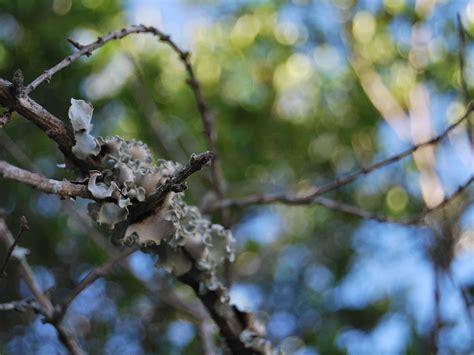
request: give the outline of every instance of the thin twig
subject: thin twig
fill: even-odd
[[[439,268],[435,263],[433,266],[434,287],[433,291],[434,303],[434,320],[432,332],[431,337],[431,344],[432,354],[438,354],[439,348],[438,349],[439,334],[441,329],[443,325],[441,317],[440,300],[440,273]]]
[[[159,299],[164,303],[173,308],[199,325],[199,326],[212,324],[212,320],[203,305],[199,302],[195,302],[191,303],[180,296],[173,288],[169,287],[163,279],[157,273],[152,284],[145,282],[134,274],[128,264],[123,261],[123,259],[118,262],[124,268],[152,294],[154,299]],[[119,255],[115,248],[103,238],[101,234],[88,223],[90,219],[81,213],[67,201],[62,201],[64,209],[73,217],[73,220],[84,233],[90,239],[111,258],[117,258]],[[0,143],[9,143],[5,146],[14,153],[14,157],[34,171],[39,172],[37,168],[15,141],[12,140],[7,137],[6,141],[1,138]],[[213,343],[212,336],[208,326],[206,326],[207,332],[198,332],[202,342],[208,345],[202,345],[209,349]],[[5,132],[0,131],[0,134]]]
[[[61,305],[58,312],[56,312],[55,317],[57,321],[61,321],[68,309],[71,304],[78,295],[97,280],[107,275],[115,265],[122,262],[126,258],[139,249],[136,247],[130,247],[126,251],[111,259],[104,264],[92,270],[71,292],[66,299]]]
[[[436,144],[442,140],[452,131],[464,121],[474,109],[474,105],[470,103],[467,108],[465,114],[452,124],[450,125],[440,134],[425,142],[416,145],[400,153],[380,161],[367,167],[358,170],[345,176],[337,178],[326,184],[320,187],[315,187],[311,193],[301,196],[286,193],[268,194],[253,195],[240,199],[225,199],[212,204],[208,209],[215,209],[225,207],[242,207],[280,202],[285,204],[302,205],[313,203],[314,198],[329,192],[340,188],[354,181],[361,176],[366,175],[374,171],[393,163],[397,162],[406,157],[411,155],[417,150],[423,147]]]
[[[81,50],[84,46],[79,43],[71,38],[67,38],[67,40],[70,44],[76,48],[76,49]],[[89,56],[93,53],[89,53],[87,54],[86,52],[86,56]]]
[[[464,28],[461,19],[459,12],[457,15],[458,29],[459,37],[460,41],[459,56],[460,78],[462,90],[464,97],[465,102],[468,103],[470,100],[469,93],[467,85],[465,78],[465,60],[466,40],[466,36]]]
[[[474,342],[474,321],[471,308],[472,304],[468,291],[462,285],[458,285],[455,280],[453,273],[451,269],[447,270],[448,277],[449,277],[453,286],[459,290],[464,306],[470,325],[471,335],[471,340],[473,340]]]
[[[72,355],[78,355],[84,354],[84,352],[72,335],[71,335],[63,328],[59,322],[55,322],[52,318],[54,311],[54,307],[49,298],[42,291],[30,266],[25,257],[21,257],[18,264],[19,271],[22,277],[38,304],[38,310],[44,317],[44,321],[52,324],[57,330],[59,339]],[[3,218],[0,218],[0,239],[8,249],[14,244],[14,239],[9,231]]]
[[[457,15],[459,38],[460,42],[459,55],[459,60],[460,80],[463,94],[465,103],[470,102],[470,97],[468,88],[467,83],[465,77],[465,63],[466,41],[466,35],[464,27],[462,23],[461,17],[459,13]],[[469,119],[467,121],[467,128],[468,136],[470,140],[471,144],[474,143],[474,133],[472,125]]]
[[[414,225],[418,224],[418,219],[408,220],[410,219],[405,220],[392,218],[378,215],[357,207],[329,199],[320,197],[313,198],[313,203],[317,204],[326,208],[341,212],[347,214],[364,219],[374,220],[383,223],[389,223],[405,225]]]
[[[15,111],[33,123],[53,141],[58,144],[60,150],[70,162],[86,173],[90,170],[97,169],[99,165],[92,157],[82,160],[78,159],[72,152],[72,148],[75,144],[74,134],[71,128],[65,125],[63,121],[54,115],[28,96],[25,95],[18,97],[14,95],[14,91],[15,85],[7,80],[0,78],[0,104],[5,107]]]
[[[427,208],[416,218],[421,221],[423,219],[429,214],[436,210],[440,209],[446,206],[447,205],[454,199],[468,189],[470,185],[474,182],[474,176],[471,176],[466,182],[459,186],[458,187],[455,192],[453,192],[450,196],[446,196],[440,203],[435,206],[430,208]]]
[[[28,222],[25,216],[20,217],[20,229],[14,241],[10,247],[7,253],[7,255],[2,266],[0,270],[0,277],[3,277],[7,275],[5,271],[9,260],[12,254],[22,235],[25,231],[29,230],[29,227]]]
[[[132,275],[137,281],[141,283],[146,290],[150,292],[152,299],[159,300],[165,304],[173,308],[184,316],[187,317],[200,328],[204,326],[206,331],[199,331],[199,334],[203,348],[208,349],[213,349],[213,335],[211,331],[210,326],[213,322],[204,306],[198,301],[192,302],[182,298],[175,289],[169,286],[166,281],[157,272],[152,282],[146,282],[142,279],[136,277],[129,264],[125,263],[123,259],[117,262]],[[115,249],[108,243],[106,243],[102,235],[88,223],[88,218],[79,212],[73,207],[71,207],[69,202],[65,202],[65,208],[67,212],[73,216],[73,220],[82,231],[89,238],[111,258],[117,258],[119,255]]]
[[[204,129],[204,133],[207,141],[208,150],[215,152],[214,164],[211,169],[215,189],[221,199],[224,196],[225,184],[220,166],[220,162],[217,156],[216,133],[214,128],[215,116],[209,109],[208,105],[201,90],[199,81],[197,79],[189,59],[190,53],[180,48],[175,41],[172,40],[170,36],[165,34],[155,27],[142,25],[134,25],[115,32],[111,32],[103,37],[98,37],[96,41],[87,45],[82,45],[69,38],[69,42],[79,50],[65,58],[51,68],[45,71],[25,87],[24,94],[27,95],[37,88],[42,82],[50,80],[56,73],[70,65],[84,55],[90,56],[93,51],[103,46],[110,41],[121,39],[131,34],[142,33],[150,33],[158,37],[159,41],[166,43],[177,53],[185,68],[189,77],[187,83],[193,91],[198,110],[200,114]]]
[[[40,171],[36,165],[32,161],[28,156],[18,145],[15,141],[11,139],[9,135],[4,130],[0,130],[0,144],[5,150],[9,152],[12,157],[21,165],[28,166],[31,171],[36,173],[40,173]]]
[[[288,205],[303,205],[316,204],[324,207],[330,209],[364,219],[368,219],[377,221],[381,223],[390,223],[411,226],[409,225],[417,226],[424,225],[424,218],[429,214],[448,205],[451,201],[468,189],[470,185],[474,182],[474,176],[473,176],[457,188],[455,192],[450,195],[445,197],[438,205],[425,209],[417,216],[413,218],[403,219],[399,219],[382,216],[360,208],[334,200],[321,197],[315,197],[309,200],[304,200],[304,202],[297,198],[280,199],[276,201],[270,198],[266,199],[260,196],[257,203],[252,204],[250,203],[243,206],[240,205],[238,200],[225,200],[232,202],[229,206],[244,207],[252,205],[272,204],[278,202]],[[212,210],[212,205],[211,208],[206,210]]]

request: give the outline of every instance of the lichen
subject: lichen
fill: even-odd
[[[71,99],[71,105],[68,113],[74,132],[76,143],[72,148],[72,152],[80,159],[84,159],[91,155],[96,156],[100,151],[100,147],[97,141],[90,133],[93,126],[91,123],[93,110],[92,105],[82,100]]]
[[[259,353],[266,354],[271,354],[271,345],[265,337],[266,333],[266,328],[263,322],[255,317],[253,314],[246,312],[241,312],[242,319],[245,319],[246,326],[244,330],[239,335],[240,340],[244,343],[247,348],[251,348]]]
[[[165,201],[148,218],[126,225],[130,206],[143,201],[154,193],[156,189],[182,168],[179,163],[160,159],[154,165],[149,148],[141,141],[129,141],[117,136],[111,137],[94,137],[91,135],[93,107],[84,101],[72,99],[69,113],[76,141],[73,151],[77,158],[84,159],[91,155],[97,156],[99,170],[89,172],[88,189],[97,200],[88,205],[89,215],[98,223],[113,229],[120,223],[118,242],[124,245],[138,245],[146,250],[153,248],[157,251],[160,265],[178,277],[190,271],[193,265],[203,273],[199,292],[220,291],[222,303],[228,300],[228,292],[218,280],[217,274],[226,260],[234,261],[234,240],[230,232],[219,225],[213,224],[203,216],[197,207],[188,205],[184,200],[184,193],[170,193]]]

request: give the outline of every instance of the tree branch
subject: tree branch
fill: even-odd
[[[137,247],[130,247],[126,251],[111,259],[104,264],[92,270],[71,292],[67,297],[65,301],[63,302],[54,316],[57,321],[61,321],[68,309],[71,304],[78,295],[88,287],[94,283],[98,279],[106,276],[116,264],[120,263],[129,256],[139,249]]]
[[[135,204],[130,210],[129,218],[127,223],[139,220],[154,212],[157,206],[160,206],[170,192],[178,192],[183,191],[186,187],[184,184],[185,180],[194,173],[200,170],[205,166],[209,165],[216,155],[212,152],[208,151],[197,154],[192,154],[189,162],[183,168],[170,178],[163,184],[159,186],[155,192],[143,202]]]
[[[246,346],[241,337],[244,330],[252,328],[253,320],[251,314],[239,310],[227,300],[222,299],[227,297],[221,287],[214,290],[209,290],[205,293],[200,292],[201,286],[202,271],[198,270],[194,264],[192,268],[188,273],[178,277],[179,280],[192,288],[209,311],[212,317],[218,326],[221,334],[232,354],[263,354],[267,355],[271,354],[271,344],[262,338],[262,342],[257,349]]]
[[[427,208],[413,221],[417,220],[421,221],[422,220],[429,214],[434,211],[442,208],[449,204],[451,201],[468,189],[470,185],[474,182],[474,176],[471,176],[466,182],[458,187],[454,193],[449,196],[447,196],[437,205],[431,208]]]
[[[193,318],[198,324],[199,329],[205,327],[207,331],[200,331],[199,335],[202,340],[203,345],[211,354],[213,353],[208,349],[212,349],[212,336],[207,329],[211,319],[201,303],[191,306],[179,297],[174,290],[168,287],[165,289],[155,289],[139,279],[146,288],[160,298],[162,301]],[[212,158],[212,153],[203,153],[192,157],[190,163],[181,170],[173,180],[174,184],[182,183],[188,177],[203,166],[209,163]],[[86,235],[92,238],[111,258],[120,259],[115,262],[118,262],[130,272],[130,268],[127,264],[123,262],[122,256],[118,255],[108,244],[103,243],[103,238],[94,229],[87,227]],[[2,163],[0,167],[7,167],[10,172],[10,167],[23,171],[21,175],[25,172],[28,178],[37,181],[37,177],[40,177],[39,181],[50,181],[50,179],[45,178],[38,174],[34,174],[24,170],[14,167],[7,163]],[[83,216],[73,209],[68,208],[69,212],[76,214],[75,219],[81,221],[82,228],[87,224],[82,218]],[[63,182],[52,180],[55,183],[49,184],[54,186]],[[85,288],[83,283],[80,290],[76,289],[76,292],[81,291]],[[25,163],[33,167],[31,161],[25,161]],[[65,301],[69,305],[73,300]],[[73,184],[74,188],[82,185]],[[6,309],[12,305],[5,305]],[[64,313],[68,306],[64,307]],[[25,154],[20,150],[22,156]],[[101,273],[99,272],[94,275],[96,276]],[[15,146],[15,142],[10,142]],[[50,192],[43,189],[44,192]],[[80,196],[87,198],[87,196]],[[16,145],[15,148],[19,149]],[[158,284],[162,283],[157,281]],[[18,180],[22,182],[26,181]],[[69,184],[73,183],[65,182]]]
[[[72,355],[80,355],[85,353],[74,338],[63,328],[59,322],[55,322],[52,318],[54,311],[54,307],[50,300],[42,291],[39,286],[33,271],[24,256],[18,260],[18,266],[20,274],[33,295],[39,306],[38,311],[45,317],[43,322],[51,323],[56,329],[58,333],[58,338],[69,351]],[[0,238],[6,248],[10,248],[14,244],[14,240],[6,225],[4,219],[0,217]]]
[[[51,80],[53,75],[70,65],[82,56],[88,56],[95,50],[113,40],[118,40],[135,33],[149,33],[155,35],[160,41],[169,45],[178,55],[184,65],[189,77],[188,84],[192,89],[203,124],[209,150],[214,152],[214,163],[211,168],[214,186],[219,198],[224,198],[225,184],[220,167],[220,163],[216,153],[216,136],[213,124],[214,118],[208,107],[200,88],[200,84],[196,77],[189,59],[189,52],[182,50],[170,37],[154,27],[140,25],[124,28],[120,31],[112,32],[99,38],[94,42],[87,45],[81,45],[74,41],[69,41],[79,50],[63,59],[50,69],[46,70],[23,89],[20,96],[16,91],[15,85],[0,78],[0,104],[9,109],[16,111],[33,122],[58,144],[60,149],[67,158],[71,160],[86,173],[87,166],[95,168],[96,164],[93,158],[88,158],[87,165],[72,154],[71,149],[75,142],[71,129],[65,126],[63,122],[47,111],[27,96],[43,82]]]
[[[245,207],[253,205],[258,205],[281,202],[280,203],[295,205],[306,205],[314,202],[314,198],[329,192],[340,188],[354,181],[361,176],[366,175],[374,171],[396,162],[412,154],[417,150],[423,147],[435,144],[442,140],[452,131],[464,121],[471,114],[474,109],[474,105],[470,103],[467,108],[465,114],[452,124],[450,125],[440,134],[425,142],[416,145],[400,153],[380,161],[367,167],[358,170],[345,176],[337,178],[326,184],[319,187],[315,187],[312,192],[301,196],[286,193],[266,194],[259,194],[250,196],[240,199],[225,199],[214,203],[207,209],[213,209],[233,207]]]
[[[58,144],[60,149],[70,161],[85,173],[96,168],[97,164],[93,158],[79,160],[72,154],[71,149],[75,142],[70,128],[65,126],[61,121],[48,112],[27,95],[44,81],[50,80],[53,75],[73,62],[83,55],[88,55],[91,51],[100,47],[106,42],[123,37],[131,33],[147,32],[156,35],[160,41],[168,43],[178,54],[185,65],[190,77],[188,83],[193,90],[202,119],[209,146],[215,147],[215,134],[213,130],[213,119],[206,105],[193,71],[189,61],[189,53],[181,50],[170,38],[155,28],[143,26],[133,26],[118,32],[111,33],[100,38],[91,45],[84,46],[77,52],[66,58],[55,66],[45,72],[23,89],[18,85],[14,85],[4,80],[0,80],[0,103],[6,107],[14,110],[33,122]],[[246,314],[231,306],[228,300],[222,301],[222,295],[217,291],[211,291],[204,295],[199,292],[199,284],[204,276],[201,270],[193,269],[193,273],[188,273],[181,279],[191,285],[210,312],[214,320],[222,327],[221,332],[229,347],[233,353],[241,354],[268,353],[269,343],[262,339],[265,344],[265,351],[255,350],[247,347],[240,337],[242,331],[247,329]],[[188,165],[166,183],[158,188],[157,192],[141,204],[137,204],[136,208],[131,208],[131,217],[141,218],[162,202],[164,197],[171,191],[181,191],[186,187],[183,183],[185,179],[215,157],[215,153],[207,152],[193,157]],[[218,180],[216,167],[214,164],[214,182],[220,198],[223,195],[219,186],[223,186],[223,180]],[[62,341],[66,340],[58,322],[55,325]]]
[[[72,40],[68,40],[78,51],[68,56],[51,68],[45,71],[25,87],[24,94],[28,95],[44,81],[49,81],[56,73],[70,65],[82,56],[89,56],[95,50],[103,46],[107,43],[113,40],[118,40],[135,33],[149,33],[154,35],[162,42],[166,43],[177,53],[185,68],[188,74],[189,78],[187,82],[193,92],[203,125],[208,148],[215,153],[214,163],[212,167],[212,175],[215,189],[221,199],[225,189],[225,184],[221,169],[219,160],[217,156],[216,135],[214,127],[215,117],[211,112],[201,91],[200,84],[196,77],[192,66],[189,60],[190,53],[182,49],[172,40],[170,36],[165,34],[155,27],[142,25],[134,25],[98,38],[96,41],[87,45],[82,45]]]
[[[95,199],[89,191],[86,185],[77,184],[66,180],[60,181],[52,179],[49,179],[37,173],[33,173],[10,164],[4,161],[0,161],[0,175],[5,178],[17,181],[26,184],[46,193],[52,194],[56,194],[62,197],[80,197],[90,199]]]
[[[56,143],[61,151],[71,162],[85,173],[90,170],[96,169],[98,165],[93,158],[82,160],[78,159],[72,152],[72,148],[75,143],[74,137],[71,129],[67,126],[59,119],[49,112],[35,101],[26,95],[16,97],[14,84],[6,80],[0,78],[0,105],[17,112],[21,115],[35,124],[39,128],[46,133],[48,137]]]
[[[357,217],[364,219],[374,220],[383,223],[391,223],[405,225],[423,225],[425,217],[434,211],[442,208],[449,204],[454,199],[468,189],[474,180],[474,175],[463,184],[459,186],[453,194],[444,198],[444,200],[434,207],[427,208],[414,218],[404,219],[398,219],[382,216],[357,207],[322,197],[315,197],[310,200],[302,202],[301,200],[297,198],[289,197],[276,201],[269,195],[254,196],[255,199],[259,198],[256,204],[260,205],[265,204],[270,204],[278,202],[288,205],[303,205],[316,204],[324,207],[330,209]],[[225,200],[231,202],[231,206],[242,207],[248,206],[253,204],[241,206],[238,200]]]
[[[313,199],[313,203],[317,204],[326,208],[341,212],[347,214],[364,219],[374,220],[383,223],[389,223],[405,225],[415,225],[419,223],[418,219],[409,219],[405,220],[392,218],[379,215],[354,206],[342,203],[330,199],[319,197]]]
[[[209,331],[208,325],[213,323],[205,307],[199,301],[191,303],[183,298],[171,287],[167,285],[165,280],[156,273],[153,282],[145,282],[133,273],[129,265],[123,259],[119,261],[120,266],[124,268],[139,282],[143,285],[146,290],[152,294],[153,299],[162,301],[165,304],[175,309],[184,316],[189,318],[200,328],[205,325],[207,332],[199,332],[203,346],[210,349],[213,344],[212,335]],[[83,232],[90,239],[111,258],[117,258],[120,254],[112,247],[110,243],[106,242],[102,235],[88,223],[89,219],[74,208],[70,206],[70,203],[65,201],[64,204],[66,210],[73,218],[73,220]]]
[[[3,277],[7,275],[5,271],[7,265],[10,258],[13,253],[13,251],[18,243],[19,240],[22,235],[25,231],[29,230],[28,222],[25,216],[22,216],[20,220],[20,229],[14,241],[8,250],[7,255],[3,264],[3,265],[0,270],[0,277]]]
[[[460,81],[465,103],[470,102],[470,97],[468,88],[467,83],[465,77],[465,63],[466,41],[466,35],[464,27],[462,23],[461,17],[459,13],[457,14],[458,28],[459,38],[460,40],[459,59]],[[468,136],[470,140],[471,144],[474,144],[474,131],[470,120],[467,120],[467,126]]]

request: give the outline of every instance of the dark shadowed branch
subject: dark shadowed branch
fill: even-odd
[[[198,327],[204,354],[215,354],[212,334],[210,328],[212,320],[206,310],[201,303],[197,302],[190,303],[177,294],[175,290],[167,285],[166,281],[156,275],[155,279],[151,284],[146,282],[139,278],[136,279],[153,295],[155,300],[160,300],[164,303],[173,308],[196,323]],[[108,255],[111,260],[116,259],[119,264],[135,277],[128,264],[123,259],[113,246],[108,243],[99,232],[89,225],[89,218],[78,212],[67,200],[62,202],[66,211],[73,216],[73,219],[88,238],[92,239],[93,242]],[[10,151],[14,153],[15,158],[33,170],[38,171],[34,164],[14,141],[9,139],[3,140],[3,138],[0,142]],[[212,158],[210,154],[198,155],[192,159],[192,164],[182,169],[174,181],[182,181],[199,168],[199,163],[206,164],[207,157]],[[22,300],[8,303],[3,306],[2,310],[9,310],[16,307],[27,304]],[[37,301],[29,303],[32,308],[37,305]],[[62,182],[57,181],[51,184],[54,185]],[[31,177],[35,182],[36,174]],[[43,179],[49,180],[41,176],[40,182]]]
[[[455,192],[453,192],[450,196],[446,196],[440,203],[430,208],[426,208],[417,218],[419,221],[423,220],[426,216],[435,211],[441,209],[446,206],[453,200],[467,190],[474,181],[474,176],[471,176],[466,182],[459,186],[458,187]]]
[[[14,250],[18,243],[22,235],[25,231],[29,230],[28,222],[25,216],[22,216],[20,220],[20,229],[12,244],[8,250],[7,255],[2,266],[0,270],[0,277],[6,276],[6,274],[5,270],[7,266],[9,260],[12,255]]]
[[[62,320],[68,308],[77,296],[88,287],[94,283],[97,279],[104,277],[111,271],[113,267],[121,262],[133,253],[139,249],[136,247],[131,247],[126,250],[117,256],[111,259],[104,264],[92,270],[71,292],[62,303],[59,308],[59,311],[54,315],[57,320],[58,321]]]
[[[45,71],[24,88],[24,94],[28,95],[43,82],[51,80],[56,73],[70,65],[82,56],[89,56],[95,50],[101,47],[110,41],[121,39],[131,34],[138,33],[149,33],[154,35],[162,42],[166,43],[176,52],[183,63],[188,74],[189,78],[187,82],[192,89],[203,124],[204,132],[209,150],[216,152],[216,135],[214,127],[215,116],[210,110],[208,105],[201,90],[199,81],[197,79],[189,59],[190,53],[182,49],[172,40],[170,36],[151,26],[139,25],[124,28],[120,31],[112,32],[102,37],[98,37],[96,41],[87,45],[83,45],[71,40],[68,41],[79,50],[68,56],[51,68]],[[219,158],[216,155],[212,169],[213,182],[217,193],[221,199],[224,193],[225,185],[220,166]]]
[[[438,354],[439,346],[438,348],[439,337],[441,330],[443,326],[443,322],[441,317],[440,298],[440,293],[441,289],[440,284],[441,280],[441,276],[439,268],[436,264],[433,264],[433,270],[434,286],[433,290],[434,306],[434,312],[433,310],[434,318],[433,325],[430,336],[430,342],[429,346],[432,354]]]
[[[136,204],[131,210],[129,220],[134,221],[139,220],[151,213],[161,204],[170,192],[179,192],[186,189],[185,180],[194,173],[200,170],[205,166],[208,166],[213,161],[215,154],[210,151],[200,153],[198,154],[192,154],[188,163],[173,176],[168,179],[165,183],[160,185],[153,194],[144,201],[144,202]]]
[[[248,199],[245,204],[240,204],[240,200],[224,200],[231,202],[228,206],[237,207],[245,207],[253,205],[260,205],[277,203],[281,203],[287,205],[319,205],[323,207],[360,218],[365,219],[374,220],[383,223],[391,223],[405,225],[425,225],[424,220],[426,216],[435,211],[444,207],[469,188],[474,181],[474,175],[457,188],[450,196],[446,196],[440,203],[430,208],[427,208],[414,218],[400,219],[387,217],[350,205],[333,200],[321,197],[315,197],[310,199],[294,197],[288,194],[285,198],[275,200],[272,195],[262,195],[254,197],[257,202],[253,203]]]
[[[460,78],[463,96],[466,103],[470,101],[469,93],[467,85],[465,78],[465,62],[466,40],[466,35],[461,19],[460,15],[458,13],[457,18],[458,25],[459,41],[460,39],[459,48],[459,60]]]
[[[59,339],[70,353],[74,355],[84,354],[84,352],[71,334],[58,322],[53,321],[52,317],[54,313],[54,307],[49,298],[44,294],[39,285],[32,269],[27,261],[25,256],[18,259],[18,268],[22,277],[38,304],[37,310],[44,316],[44,321],[51,324],[56,329]],[[9,231],[3,218],[0,218],[0,238],[3,245],[7,248],[11,248],[14,242],[14,239]]]

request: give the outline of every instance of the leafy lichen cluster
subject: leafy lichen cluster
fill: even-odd
[[[154,166],[150,150],[141,141],[128,141],[116,136],[108,138],[91,136],[93,107],[85,101],[72,99],[69,115],[74,131],[76,142],[72,152],[81,160],[94,155],[99,162],[100,169],[89,173],[88,182],[88,189],[98,201],[88,204],[89,215],[98,223],[105,225],[112,229],[118,224],[127,220],[129,209],[134,203],[143,202],[161,185],[182,168],[180,164],[171,161],[159,160]],[[158,251],[161,266],[179,277],[187,272],[194,266],[203,271],[206,276],[201,282],[206,289],[217,289],[221,286],[216,277],[217,269],[227,260],[233,261],[234,256],[233,245],[233,238],[230,232],[219,225],[213,224],[201,214],[197,207],[187,205],[183,199],[184,194],[170,192],[164,203],[145,219],[127,225],[120,240],[121,244],[136,244],[144,248],[159,246]]]

